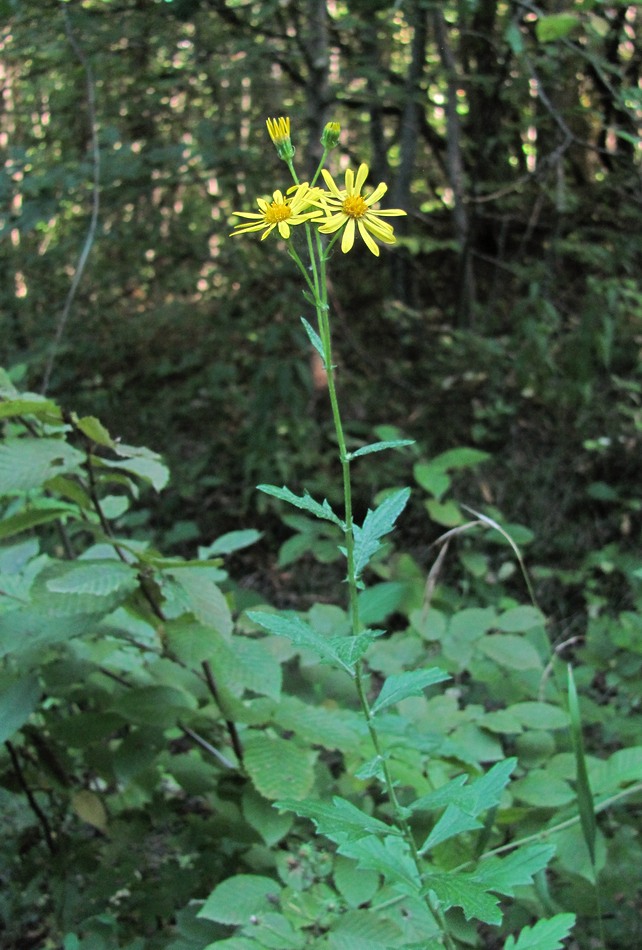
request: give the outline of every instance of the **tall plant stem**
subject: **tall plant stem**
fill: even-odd
[[[347,448],[336,386],[327,291],[326,254],[318,231],[314,245],[310,226],[306,226],[312,276],[308,275],[302,262],[296,253],[292,255],[313,294],[327,380],[328,392],[342,472],[344,513],[344,536],[347,567],[348,600],[352,635],[357,636],[362,632],[363,626],[360,618],[358,597],[359,587],[355,553],[354,526],[350,458]],[[414,837],[397,796],[393,779],[378,733],[367,695],[362,668],[358,662],[355,668],[354,680],[360,706],[367,724],[369,734],[380,768],[389,801],[395,817],[395,821],[408,846],[420,880],[423,876],[424,869]],[[444,945],[449,950],[457,950],[449,932],[444,913],[436,902],[426,893],[425,899],[431,913],[442,930]]]

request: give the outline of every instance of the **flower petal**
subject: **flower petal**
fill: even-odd
[[[343,235],[341,245],[341,249],[343,253],[349,252],[353,246],[355,234],[355,220],[352,218],[348,218],[346,226]]]
[[[371,253],[378,257],[380,254],[379,248],[368,232],[367,227],[361,219],[357,222],[361,237]]]
[[[380,200],[380,198],[388,191],[388,186],[383,182],[381,182],[369,197],[365,201],[368,206],[370,206]]]
[[[355,187],[355,193],[360,194],[364,184],[369,172],[369,168],[366,163],[362,163],[359,167],[356,178]]]
[[[340,201],[344,200],[341,193],[329,172],[325,169],[322,169],[322,174],[328,188],[334,197]]]
[[[345,174],[345,185],[347,194],[350,195],[354,194],[354,174],[351,168],[347,168]]]

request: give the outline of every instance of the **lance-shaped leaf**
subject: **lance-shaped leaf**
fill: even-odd
[[[334,796],[331,803],[285,799],[276,802],[274,807],[295,812],[299,816],[312,820],[318,832],[338,843],[357,840],[369,835],[387,836],[401,834],[396,829],[369,815],[339,796]]]
[[[570,913],[562,913],[548,920],[540,920],[532,927],[526,927],[521,931],[516,940],[513,936],[509,936],[504,946],[504,950],[562,950],[562,941],[568,936],[575,923],[575,915]]]
[[[502,913],[498,905],[498,898],[487,892],[484,887],[475,881],[471,875],[461,873],[451,874],[428,874],[425,879],[426,891],[432,891],[440,902],[442,909],[446,911],[453,906],[461,907],[467,920],[476,919],[489,924],[497,925],[501,923]]]
[[[304,317],[300,317],[301,321],[305,329],[311,343],[321,358],[325,368],[325,357],[322,340],[319,335]]]
[[[568,665],[568,689],[569,711],[571,726],[571,738],[576,761],[578,806],[581,826],[593,866],[595,866],[595,857],[596,825],[593,796],[588,776],[582,732],[582,728],[578,697],[571,665]]]
[[[306,511],[314,515],[319,518],[330,521],[335,524],[343,530],[345,530],[345,525],[341,520],[334,512],[326,499],[321,503],[317,502],[306,492],[301,496],[297,496],[286,487],[279,488],[275,486],[265,484],[257,485],[257,489],[280,500],[285,501],[298,508]]]
[[[280,613],[270,613],[262,611],[248,611],[247,615],[250,620],[277,636],[283,636],[289,639],[295,646],[311,650],[324,661],[332,663],[336,665],[350,673],[352,669],[350,665],[344,661],[331,640],[327,640],[304,621],[295,616],[286,616]]]
[[[429,686],[450,679],[450,675],[437,668],[430,668],[421,670],[407,671],[400,674],[393,674],[386,679],[380,692],[371,709],[373,714],[377,713],[391,705],[411,696],[421,695],[422,691]]]
[[[353,459],[373,453],[407,446],[415,444],[415,441],[411,439],[399,439],[395,440],[381,441],[363,446],[353,452],[348,452],[348,459]]]
[[[458,805],[447,805],[446,810],[434,827],[419,850],[419,854],[424,854],[441,843],[465,832],[480,829],[484,826],[477,818],[462,810]]]
[[[329,642],[331,647],[335,652],[341,663],[346,667],[354,670],[356,664],[365,654],[374,640],[386,631],[381,630],[367,630],[355,636],[337,637],[332,638]]]
[[[392,530],[399,516],[405,507],[410,497],[410,489],[406,488],[395,492],[387,497],[376,509],[368,511],[362,526],[354,525],[354,547],[355,575],[359,577],[373,556],[381,547],[380,539]]]
[[[555,846],[548,844],[535,844],[530,846],[519,848],[505,858],[494,856],[481,861],[478,867],[473,874],[474,879],[488,889],[510,897],[514,897],[515,887],[531,884],[534,875],[545,868],[555,852]]]

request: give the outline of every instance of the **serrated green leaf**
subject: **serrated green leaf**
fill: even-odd
[[[301,747],[297,742],[264,733],[255,733],[244,742],[244,766],[255,788],[261,795],[270,800],[282,799],[286,796],[291,796],[290,800],[296,802],[309,793],[314,781],[314,764],[317,754]]]
[[[326,367],[325,357],[322,340],[316,331],[304,317],[300,317],[301,321],[305,329],[311,343],[321,358],[324,367]]]
[[[408,697],[420,695],[426,687],[451,679],[450,675],[437,668],[431,668],[420,670],[408,671],[392,675],[387,677],[377,698],[371,708],[371,712],[375,714],[388,707],[399,702]]]
[[[225,685],[226,689],[240,697],[246,690],[278,700],[280,696],[282,683],[282,670],[277,658],[268,652],[263,641],[240,636],[233,636],[229,641],[220,636],[211,638],[208,658],[217,681]]]
[[[293,731],[302,741],[321,746],[329,750],[339,750],[345,753],[355,753],[367,731],[363,717],[350,710],[312,705],[309,701],[305,703],[293,696],[283,696],[274,715],[274,722],[283,729]]]
[[[267,845],[271,847],[276,844],[285,837],[291,829],[294,819],[292,814],[279,813],[275,807],[248,785],[244,790],[242,800],[242,809],[244,818],[259,834]]]
[[[37,678],[33,676],[28,676],[12,683],[0,693],[0,743],[10,739],[13,734],[25,724],[38,704],[41,691]]]
[[[429,874],[425,876],[426,890],[434,892],[444,911],[454,906],[461,907],[467,920],[475,919],[490,924],[497,925],[501,923],[502,917],[498,898],[488,892],[469,875],[460,872],[451,874]]]
[[[168,572],[177,582],[185,595],[187,605],[196,618],[204,624],[219,631],[224,638],[229,639],[232,633],[233,621],[229,606],[223,593],[215,581],[220,575],[219,569],[206,566],[171,568]]]
[[[353,459],[381,451],[408,446],[415,444],[415,440],[409,439],[396,439],[398,440],[381,441],[363,446],[353,452],[347,453],[348,459]]]
[[[532,927],[526,927],[522,929],[516,940],[513,936],[509,936],[504,946],[504,950],[562,950],[562,942],[570,933],[575,923],[575,915],[570,913],[563,913],[547,920],[540,920]]]
[[[158,492],[165,488],[169,480],[170,475],[169,470],[157,454],[149,452],[149,455],[135,454],[131,456],[126,455],[126,449],[131,449],[132,453],[137,450],[132,447],[124,446],[116,442],[113,449],[120,455],[125,457],[118,461],[111,459],[99,458],[93,459],[96,465],[114,470],[118,470],[131,474],[148,483]]]
[[[377,835],[381,836],[401,834],[396,829],[365,813],[348,801],[338,796],[334,796],[331,803],[308,801],[295,801],[288,799],[277,801],[275,807],[294,811],[298,816],[310,819],[315,825],[319,833],[338,843],[360,839],[367,835]]]
[[[248,611],[247,616],[252,621],[275,635],[287,637],[296,646],[311,650],[324,661],[334,663],[352,674],[351,668],[341,659],[331,641],[326,639],[320,635],[308,624],[296,616],[284,616],[283,614],[258,611]]]
[[[375,639],[382,635],[386,631],[380,630],[369,630],[355,636],[339,637],[332,638],[328,641],[337,658],[342,665],[353,671],[357,663],[365,654]]]
[[[307,492],[302,496],[297,496],[286,487],[279,488],[275,486],[265,484],[257,485],[257,489],[267,494],[280,500],[285,501],[299,509],[307,511],[319,518],[332,522],[343,530],[345,530],[345,525],[341,520],[334,512],[326,499],[321,503],[314,500]]]
[[[196,700],[186,692],[169,686],[154,685],[141,687],[127,691],[119,695],[111,711],[134,723],[142,725],[149,725],[166,728],[175,724],[181,715],[196,708],[197,704]]]
[[[55,593],[90,595],[94,597],[104,597],[124,588],[129,592],[135,589],[139,585],[135,569],[119,560],[97,559],[92,561],[75,561],[46,582],[47,589]]]
[[[355,572],[356,578],[360,576],[372,557],[380,547],[380,539],[392,530],[397,519],[405,507],[410,497],[410,489],[405,488],[395,492],[388,496],[375,510],[368,510],[362,526],[354,525],[354,550]]]
[[[465,832],[482,829],[483,825],[472,815],[464,811],[457,805],[449,804],[444,813],[435,825],[419,850],[420,854],[424,854],[441,843]]]
[[[85,460],[85,455],[62,440],[51,438],[32,439],[26,438],[7,438],[0,446],[0,494],[9,494],[16,491],[30,491],[41,487],[49,480],[60,474],[78,471]]]
[[[510,897],[514,896],[516,887],[532,883],[533,876],[545,868],[555,853],[555,846],[548,844],[536,844],[519,848],[505,858],[495,856],[482,860],[473,875],[474,879],[488,889]]]
[[[249,925],[254,917],[259,917],[275,908],[282,889],[280,884],[272,879],[256,875],[237,875],[221,882],[208,897],[197,916],[220,923],[230,925]]]
[[[421,889],[421,883],[417,869],[411,857],[407,843],[400,837],[389,836],[382,839],[371,835],[362,839],[345,841],[338,845],[338,853],[356,860],[359,866],[368,870],[373,870],[383,875],[389,883],[393,884],[406,894],[417,895]]]

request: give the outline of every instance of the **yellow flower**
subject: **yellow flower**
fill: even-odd
[[[269,117],[266,121],[267,130],[280,158],[287,162],[292,160],[295,151],[290,138],[290,121],[289,117],[279,117],[273,119]]]
[[[387,185],[383,182],[365,199],[361,192],[369,171],[368,166],[364,163],[359,166],[355,179],[353,169],[347,169],[345,173],[345,189],[339,189],[330,174],[324,168],[322,172],[329,191],[323,193],[322,200],[326,216],[319,223],[319,231],[330,234],[335,232],[345,225],[340,248],[345,254],[353,247],[356,228],[368,248],[375,256],[379,256],[379,248],[372,237],[386,244],[394,244],[396,240],[392,226],[381,220],[382,217],[406,215],[405,211],[399,209],[375,210],[371,207],[387,192]]]
[[[251,223],[247,222],[237,224],[231,236],[264,230],[260,240],[264,240],[276,227],[283,239],[289,238],[291,227],[322,215],[322,211],[317,209],[309,210],[312,205],[319,200],[320,188],[311,188],[307,182],[289,187],[285,196],[279,189],[273,192],[272,201],[261,198],[256,199],[260,212],[233,212],[235,216],[251,219]]]

